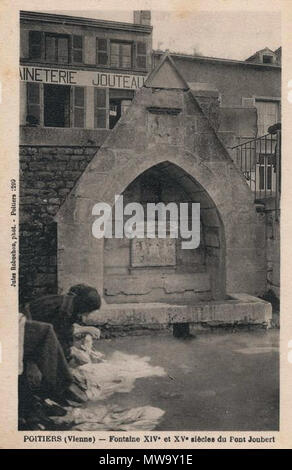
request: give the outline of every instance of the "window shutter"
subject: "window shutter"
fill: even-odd
[[[94,127],[97,128],[106,128],[108,127],[107,122],[107,92],[106,88],[96,88],[94,89],[95,95],[94,100],[95,104],[94,113]]]
[[[144,42],[138,41],[136,44],[135,50],[136,52],[136,68],[145,70],[147,67],[147,54],[146,43]]]
[[[29,58],[32,59],[41,59],[42,57],[42,49],[43,49],[42,45],[43,41],[42,42],[43,36],[42,32],[38,31],[30,31],[29,34]]]
[[[108,65],[109,60],[108,45],[108,40],[103,38],[97,38],[96,41],[96,49],[97,53],[96,60],[98,65]]]
[[[78,87],[76,86],[71,88],[73,88],[73,127],[80,128],[84,128],[85,126],[85,88],[83,87]]]
[[[80,35],[73,35],[72,40],[72,62],[77,63],[83,63],[83,37]]]
[[[26,120],[28,124],[33,125],[39,125],[40,123],[40,117],[41,113],[40,112],[41,108],[40,103],[40,84],[38,83],[27,83],[27,113]]]
[[[20,32],[20,59],[29,58],[29,31],[21,29]]]

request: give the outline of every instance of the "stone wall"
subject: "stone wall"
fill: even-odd
[[[54,221],[55,215],[76,182],[96,152],[97,147],[59,146],[32,146],[20,145],[20,209],[19,232],[20,237],[19,256],[19,288],[20,302],[28,301],[37,295],[55,293],[57,292],[57,225]]]
[[[280,222],[276,215],[275,210],[267,205],[266,210],[266,247],[267,269],[267,292],[272,292],[276,298],[280,299]]]

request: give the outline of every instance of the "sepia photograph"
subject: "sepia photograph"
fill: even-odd
[[[292,372],[291,213],[290,209],[292,169],[289,156],[292,94],[292,4],[290,0],[162,0],[158,3],[153,0],[45,0],[40,4],[34,0],[0,1],[0,148],[2,163],[0,174],[0,299],[0,449],[47,449],[90,450],[96,464],[134,468],[143,464],[193,464],[197,450],[292,449],[292,420],[291,395]]]
[[[279,431],[279,351],[281,169],[281,18],[280,11],[191,11],[184,15],[175,11],[137,10],[49,10],[20,10],[19,29],[19,261],[14,264],[14,284],[18,278],[19,306],[18,430],[29,431]]]

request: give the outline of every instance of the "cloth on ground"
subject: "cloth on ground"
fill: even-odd
[[[116,350],[110,357],[110,358],[99,363],[89,363],[79,366],[77,369],[80,375],[86,379],[88,389],[86,392],[89,400],[103,400],[116,392],[121,393],[130,392],[134,387],[135,379],[154,376],[163,376],[167,375],[163,368],[149,364],[150,358],[126,354]]]
[[[150,357],[141,357],[116,351],[108,358],[104,358],[102,354],[92,349],[92,341],[85,337],[84,342],[79,344],[79,348],[83,348],[83,352],[87,353],[88,362],[72,369],[72,374],[77,376],[78,380],[83,379],[87,385],[86,393],[89,400],[96,401],[87,407],[68,407],[66,416],[52,418],[57,425],[69,425],[72,430],[117,430],[153,430],[157,425],[164,414],[162,409],[149,406],[145,406],[128,409],[122,409],[116,405],[99,404],[101,401],[106,399],[114,393],[123,393],[130,392],[134,387],[136,379],[144,377],[159,376],[166,376],[165,370],[159,366],[154,366],[150,364]],[[91,363],[92,352],[101,358],[99,363]]]
[[[165,376],[166,372],[159,366],[151,366],[149,357],[141,357],[116,351],[108,358],[93,348],[92,332],[87,331],[85,337],[71,348],[71,373],[79,383],[83,381],[86,385],[84,390],[89,400],[97,402],[104,400],[116,392],[121,393],[130,392],[134,387],[135,379],[154,376]],[[97,403],[92,403],[87,407],[66,407],[67,413],[64,417],[57,416],[51,418],[56,425],[67,426],[74,430],[151,430],[155,428],[164,414],[163,410],[150,406],[146,406],[129,409],[122,409],[115,405],[109,405]]]
[[[53,417],[54,422],[61,425],[66,424],[71,424],[71,430],[87,431],[106,430],[116,431],[153,430],[158,424],[164,414],[164,411],[158,408],[147,406],[140,407],[129,409],[123,409],[114,405],[109,406],[97,406],[93,408],[69,408],[66,416],[60,417]]]

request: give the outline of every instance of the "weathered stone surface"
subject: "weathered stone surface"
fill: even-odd
[[[156,274],[152,271],[142,274],[130,275],[121,277],[119,276],[114,276],[107,278],[106,293],[113,296],[121,293],[126,295],[139,294],[144,294],[149,293],[151,289],[161,287],[168,293],[182,293],[191,290],[199,292],[208,291],[210,290],[210,285],[209,276],[207,273],[177,274],[164,275],[162,274]]]
[[[250,324],[261,325],[269,328],[272,317],[272,309],[270,304],[257,298],[243,294],[232,294],[230,300],[211,302],[194,305],[171,305],[162,303],[142,304],[125,304],[103,305],[99,311],[93,312],[83,318],[85,324],[109,328],[112,326],[118,325],[122,326],[156,324],[190,323],[200,323],[212,325],[223,324],[227,325],[246,324]]]
[[[175,239],[165,238],[167,239],[149,239],[134,239],[131,244],[131,266],[135,267],[156,266],[176,266],[176,246]]]
[[[129,113],[124,117],[112,132],[111,137],[96,155],[92,163],[80,178],[74,190],[74,197],[79,196],[91,199],[92,204],[101,201],[113,201],[114,193],[119,194],[138,176],[148,169],[163,162],[165,166],[164,175],[178,181],[184,192],[184,198],[189,196],[191,200],[201,204],[203,225],[205,217],[206,227],[211,223],[220,228],[220,238],[209,231],[207,236],[211,248],[223,250],[226,242],[227,269],[228,273],[227,279],[231,286],[235,283],[231,280],[241,277],[239,248],[248,247],[245,256],[250,260],[246,267],[248,273],[259,281],[259,275],[256,271],[255,265],[257,261],[254,257],[254,227],[256,216],[250,192],[243,178],[235,167],[225,149],[208,123],[208,116],[203,114],[195,99],[187,94],[184,95],[185,103],[181,112],[178,116],[158,115],[150,115],[147,111],[147,106],[162,106],[164,99],[177,107],[183,93],[166,89],[164,93],[154,92],[150,89],[142,89],[137,93]],[[209,259],[208,266],[212,266],[212,286],[218,276],[226,254],[219,255],[209,252],[208,256],[214,257],[213,261]],[[70,224],[70,214],[76,210],[76,204],[72,204],[69,197],[57,218],[61,221],[65,218]],[[98,171],[102,161],[107,162],[109,145],[116,157],[114,166],[101,174]],[[246,226],[244,238],[236,227],[239,222]],[[185,145],[193,139],[194,148],[181,148],[177,143]],[[251,289],[251,283],[247,282],[248,292],[259,291],[257,284]],[[172,134],[184,135],[184,141],[172,139]],[[139,117],[135,130],[130,115]],[[68,234],[72,244],[75,244],[74,234]],[[207,210],[213,210],[211,217]]]

